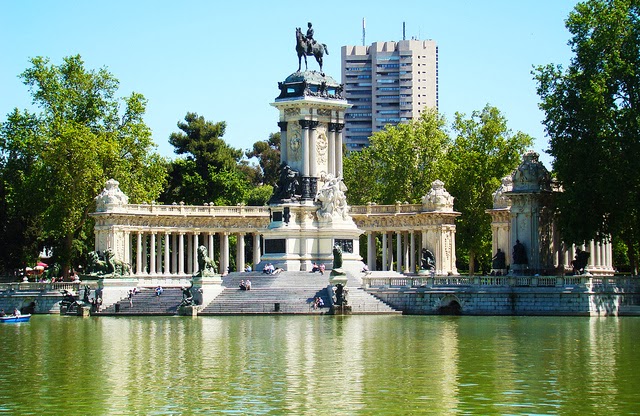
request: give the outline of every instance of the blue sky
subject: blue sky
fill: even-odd
[[[226,141],[236,148],[247,149],[277,130],[277,110],[269,105],[278,94],[277,84],[298,68],[295,50],[295,27],[305,27],[307,21],[313,21],[316,39],[328,45],[330,54],[325,59],[325,72],[340,80],[340,47],[349,44],[362,45],[362,17],[367,19],[366,43],[402,39],[402,23],[406,22],[406,38],[434,39],[439,45],[439,109],[451,123],[455,112],[470,113],[490,104],[499,108],[507,118],[510,129],[526,133],[536,138],[534,149],[541,153],[547,146],[535,83],[531,74],[532,66],[550,63],[567,64],[571,56],[564,22],[577,0],[399,1],[327,1],[311,2],[289,1],[268,2],[246,1],[109,1],[0,0],[0,121],[15,107],[28,108],[31,102],[28,90],[17,76],[27,68],[31,57],[45,56],[58,65],[64,56],[80,54],[90,69],[105,67],[120,80],[119,96],[124,97],[136,90],[149,100],[146,119],[161,155],[175,157],[167,139],[188,111],[196,112],[211,121],[227,121]],[[542,160],[551,169],[550,159],[543,155]],[[315,62],[310,61],[309,69],[317,69]]]

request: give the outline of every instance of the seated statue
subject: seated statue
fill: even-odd
[[[196,273],[200,276],[209,276],[217,273],[217,268],[213,259],[209,258],[207,254],[207,246],[202,245],[197,248],[198,264],[198,270],[200,270]]]
[[[433,253],[429,250],[425,248],[423,248],[421,254],[421,269],[424,270],[435,270],[436,264],[435,257]]]
[[[180,305],[181,306],[191,306],[195,304],[190,288],[186,287],[181,287],[182,293],[182,301]]]
[[[343,261],[343,256],[342,249],[339,245],[335,244],[333,250],[333,269],[338,269],[342,267]]]
[[[493,258],[492,259],[492,269],[496,270],[505,269],[506,269],[506,257],[504,252],[499,248],[498,247],[497,252]]]
[[[528,260],[526,250],[524,245],[518,240],[516,240],[516,244],[513,247],[513,263],[516,264],[524,265],[528,264]]]

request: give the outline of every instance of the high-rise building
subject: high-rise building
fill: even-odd
[[[381,130],[388,124],[396,125],[419,117],[424,108],[438,108],[438,48],[434,40],[403,40],[396,42],[376,42],[369,46],[343,46],[341,51],[342,63],[342,82],[344,86],[345,97],[352,106],[345,114],[344,140],[348,150],[358,150],[368,145],[368,140],[372,133]]]

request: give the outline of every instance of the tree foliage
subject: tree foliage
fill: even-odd
[[[532,137],[518,131],[514,135],[508,128],[506,119],[497,108],[488,105],[481,111],[474,111],[468,119],[464,114],[456,113],[452,128],[455,138],[448,156],[451,168],[450,179],[446,186],[448,191],[455,196],[455,209],[463,214],[456,221],[456,247],[468,255],[470,274],[474,272],[477,258],[482,269],[488,272],[491,255],[491,217],[484,212],[492,206],[492,195],[500,185],[500,178],[510,174],[517,167],[526,148],[533,143]],[[467,257],[463,254],[461,258]]]
[[[198,205],[211,202],[216,205],[235,205],[240,203],[258,205],[264,205],[272,191],[272,186],[262,187],[262,174],[257,167],[249,165],[243,157],[242,150],[231,147],[223,139],[226,127],[226,122],[214,123],[195,113],[189,112],[178,126],[181,131],[172,133],[168,141],[175,147],[175,152],[186,157],[177,159],[168,166],[169,183],[160,200],[165,203],[181,202]]]
[[[92,246],[92,223],[88,214],[95,208],[94,199],[109,178],[117,179],[132,202],[155,199],[164,185],[164,169],[162,159],[152,151],[151,132],[143,120],[147,102],[142,95],[135,93],[123,100],[124,109],[116,96],[118,80],[104,68],[96,71],[86,69],[80,55],[64,58],[62,65],[52,65],[47,58],[38,57],[31,60],[31,67],[24,71],[21,77],[30,90],[34,105],[40,113],[14,110],[0,128],[2,191],[10,208],[3,219],[2,232],[6,233],[15,228],[29,254],[25,253],[17,260],[22,263],[33,261],[37,256],[36,246],[49,245],[66,270]],[[22,266],[13,259],[2,256],[3,265],[7,268]]]
[[[423,195],[430,189],[431,183],[446,173],[446,154],[450,145],[450,140],[444,129],[446,121],[434,111],[425,111],[420,119],[396,126],[389,126],[384,130],[373,134],[370,139],[370,145],[359,152],[351,152],[344,160],[343,165],[345,182],[349,190],[349,199],[351,204],[365,204],[372,201],[381,204],[392,204],[396,201],[418,203]]]
[[[441,179],[445,184],[446,189],[455,197],[454,209],[463,213],[457,221],[456,240],[457,258],[468,259],[472,273],[476,257],[485,268],[489,265],[491,240],[490,217],[485,211],[492,207],[492,194],[500,185],[500,179],[509,174],[517,167],[522,153],[532,142],[531,137],[519,132],[513,134],[507,127],[507,121],[497,108],[487,105],[483,110],[473,112],[470,118],[458,113],[452,125],[452,135],[445,129],[446,120],[432,111],[424,113],[421,118],[409,123],[387,128],[371,137],[369,146],[361,151],[349,153],[344,161],[345,181],[349,189],[348,194],[350,204],[364,204],[368,202],[391,205],[397,201],[419,203],[422,196],[428,193],[434,180]]]
[[[577,5],[566,21],[566,25],[572,36],[569,44],[574,55],[566,69],[550,64],[536,68],[534,74],[541,99],[540,107],[545,113],[544,123],[550,139],[550,153],[554,159],[554,171],[564,191],[558,198],[559,217],[558,226],[565,241],[579,244],[592,239],[606,239],[610,236],[620,236],[629,247],[637,247],[640,235],[640,112],[640,4],[635,0],[590,0]]]
[[[271,133],[266,141],[258,141],[253,144],[253,149],[245,154],[249,158],[257,157],[259,162],[260,172],[259,178],[260,183],[274,187],[278,180],[279,176],[280,154],[280,148],[281,136],[279,132],[275,133]]]

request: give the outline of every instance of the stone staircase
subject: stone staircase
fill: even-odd
[[[329,298],[326,288],[328,284],[328,274],[301,272],[283,272],[276,275],[267,275],[261,272],[251,272],[249,273],[232,273],[224,277],[222,284],[224,290],[198,314],[203,315],[269,314],[323,314],[328,312]],[[315,297],[321,297],[326,305],[324,308],[314,309],[313,304]],[[240,290],[240,282],[247,279],[251,280],[251,291]]]
[[[327,288],[329,284],[329,270],[322,275],[318,273],[300,272],[284,272],[274,275],[267,275],[261,272],[232,273],[222,278],[223,291],[199,312],[199,315],[284,314],[300,314],[319,315],[328,313],[330,309],[330,294]],[[178,288],[165,288],[162,295],[156,297],[154,288],[141,288],[140,292],[133,297],[133,307],[129,307],[129,300],[125,298],[103,309],[95,315],[110,316],[143,315],[175,315],[182,300],[182,291]],[[361,282],[357,274],[349,273],[347,285],[349,292],[349,303],[354,314],[396,314],[400,313],[360,288]],[[251,291],[239,290],[240,282],[247,279],[251,280]],[[315,297],[322,297],[325,307],[316,309],[313,306]]]
[[[129,300],[125,298],[108,307],[102,309],[97,315],[112,315],[116,316],[135,315],[176,315],[178,307],[182,301],[182,292],[180,288],[164,288],[163,293],[157,297],[154,288],[141,288],[140,292],[134,295],[133,300],[133,306],[129,307]]]
[[[322,275],[318,273],[300,272],[283,272],[277,275],[266,275],[260,272],[242,273],[232,273],[223,278],[223,292],[219,295],[198,314],[203,315],[271,314],[324,314],[329,312],[330,295],[327,289],[329,282],[329,270]],[[400,313],[381,301],[370,295],[360,288],[360,279],[355,274],[349,274],[347,285],[349,292],[349,303],[354,314],[391,314]],[[318,296],[324,300],[325,308],[313,309],[313,299]],[[240,282],[247,279],[251,280],[251,290],[245,291],[239,288]]]

